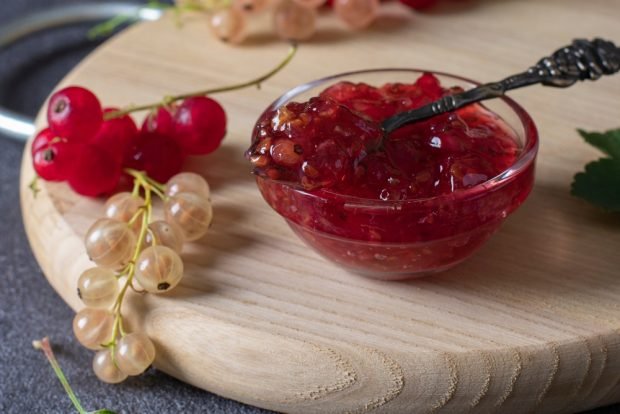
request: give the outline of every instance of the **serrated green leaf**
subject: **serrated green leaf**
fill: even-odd
[[[610,130],[602,133],[594,132],[589,132],[579,129],[578,131],[585,141],[602,151],[616,160],[620,160],[620,129]]]
[[[575,175],[571,191],[573,195],[584,199],[591,203],[611,212],[620,212],[620,159],[603,158],[586,165],[585,171]]]

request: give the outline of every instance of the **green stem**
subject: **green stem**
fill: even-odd
[[[50,344],[49,339],[46,337],[39,341],[33,341],[33,347],[43,351],[53,370],[76,409],[81,414],[88,414],[88,412],[84,409],[71,387],[60,366],[55,357]]]
[[[294,57],[298,48],[296,44],[292,43],[289,51],[286,56],[275,68],[259,77],[249,81],[217,88],[208,89],[193,93],[183,94],[166,98],[163,102],[160,102],[137,106],[133,106],[117,111],[106,113],[104,117],[105,120],[121,117],[134,112],[149,110],[154,110],[162,106],[169,105],[177,101],[189,98],[237,90],[253,86],[260,86],[260,84],[272,77],[283,69]]]
[[[150,179],[144,173],[131,169],[126,169],[126,172],[134,177],[135,186],[143,188],[145,193],[145,199],[144,204],[131,220],[129,224],[131,224],[141,216],[142,222],[135,250],[129,265],[126,269],[126,274],[127,278],[117,297],[112,309],[115,316],[113,330],[110,341],[105,345],[109,347],[114,347],[119,333],[122,337],[126,334],[123,328],[122,311],[122,304],[126,293],[128,289],[132,284],[135,273],[135,264],[138,258],[148,230],[148,226],[151,220],[152,214],[152,193],[155,188],[149,181]],[[161,185],[154,181],[153,183]]]
[[[87,32],[87,37],[89,40],[93,40],[110,35],[122,25],[137,20],[137,16],[133,15],[117,15],[112,18],[94,26]]]
[[[139,196],[140,188],[141,188],[139,182],[136,180],[134,180],[134,185],[131,193],[133,197],[137,197]]]
[[[134,214],[127,223],[129,225],[127,226],[132,226],[144,212],[144,208],[142,205]]]
[[[37,195],[40,191],[38,184],[40,178],[36,173],[34,177],[29,184],[29,188],[32,192],[34,198],[36,198]]]
[[[177,6],[157,1],[149,1],[147,5],[138,9],[134,14],[122,14],[115,16],[92,27],[87,34],[88,39],[93,40],[103,37],[109,36],[122,25],[126,23],[131,23],[139,20],[139,14],[146,9],[156,9],[163,10],[174,9],[177,14],[179,14],[184,11],[205,11],[205,8],[195,5]]]
[[[176,6],[165,3],[155,0],[149,0],[147,4],[147,7],[152,8],[156,8],[161,9],[163,10],[178,7],[180,6]]]
[[[155,187],[152,187],[151,189],[161,200],[165,201],[167,198],[167,196],[162,191]]]
[[[157,182],[145,175],[144,178],[150,190],[164,201],[166,200],[165,189],[165,185]]]
[[[140,171],[130,168],[126,168],[124,171],[128,174],[134,177],[134,190],[139,192],[139,188],[143,187],[147,184],[150,188],[150,190],[163,200],[165,201],[166,197],[165,193],[165,189],[166,185],[155,180],[150,177],[144,173]],[[135,190],[137,186],[138,190]]]
[[[166,185],[157,181],[145,174],[143,177],[145,181],[153,187],[159,190],[164,191],[165,191],[165,187]]]

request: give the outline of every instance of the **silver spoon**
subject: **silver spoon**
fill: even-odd
[[[509,90],[540,83],[546,86],[563,87],[568,87],[579,81],[599,79],[603,75],[610,75],[620,71],[620,48],[610,41],[597,38],[591,41],[583,39],[574,40],[571,45],[561,48],[550,56],[542,59],[534,66],[522,73],[511,76],[499,82],[488,83],[461,93],[445,96],[432,103],[410,111],[400,113],[388,118],[381,123],[381,127],[386,135],[407,124],[430,118],[437,115],[455,110],[469,104],[503,96]]]

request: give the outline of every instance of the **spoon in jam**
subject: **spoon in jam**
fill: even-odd
[[[405,112],[399,113],[384,120],[381,124],[385,136],[407,124],[427,119],[440,114],[453,111],[469,104],[503,96],[507,91],[539,83],[543,85],[563,88],[571,86],[578,81],[591,80],[597,80],[603,75],[611,75],[620,71],[620,50],[613,42],[598,38],[591,41],[584,39],[576,39],[569,45],[558,50],[551,55],[540,60],[537,64],[526,71],[509,77],[499,82],[488,83],[461,93],[445,96],[427,105]]]
[[[466,91],[444,88],[433,74],[425,73],[413,84],[390,83],[377,87],[362,83],[356,84],[345,80],[331,86],[306,102],[291,102],[265,112],[258,120],[253,133],[251,147],[245,152],[255,175],[306,190],[324,189],[353,190],[362,197],[364,191],[374,194],[383,189],[395,197],[431,196],[444,187],[451,191],[472,186],[501,172],[513,159],[517,151],[514,140],[502,135],[501,120],[482,106],[473,103],[502,96],[509,90],[539,83],[550,86],[567,87],[581,80],[594,80],[620,71],[620,50],[612,42],[596,38],[592,41],[578,40],[542,60],[525,72]],[[431,117],[436,117],[429,122],[417,122]]]

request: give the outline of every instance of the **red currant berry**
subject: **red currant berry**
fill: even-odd
[[[132,151],[130,158],[126,160],[125,165],[136,170],[145,171],[149,177],[161,182],[165,182],[173,176],[181,171],[185,156],[181,148],[177,142],[171,138],[165,135],[141,132],[135,145]]]
[[[125,192],[132,192],[132,191],[134,187],[134,182],[135,178],[131,175],[122,172],[121,175],[119,182],[116,187],[114,191],[114,193]]]
[[[40,150],[47,148],[54,139],[61,140],[48,128],[47,128],[40,131],[35,137],[32,142],[31,147],[31,155]]]
[[[73,159],[74,146],[59,138],[49,128],[43,130],[37,135],[33,141],[31,150],[34,168],[37,174],[42,178],[48,181],[62,181],[66,180],[69,174]]]
[[[438,0],[400,0],[401,3],[406,5],[411,8],[417,10],[427,10],[435,6],[438,2]]]
[[[171,111],[167,108],[163,107],[159,107],[156,111],[152,111],[145,119],[142,125],[141,131],[147,133],[155,133],[168,136],[173,136],[175,128],[174,118]]]
[[[85,142],[95,135],[103,121],[102,109],[99,101],[95,95],[90,91],[81,87],[71,86],[58,91],[51,96],[47,112],[49,128],[59,136],[68,140],[78,142],[78,141]]]
[[[185,100],[178,108],[175,115],[175,136],[179,141],[183,149],[190,155],[206,155],[216,150],[223,139],[226,132],[226,115],[224,110],[219,103],[212,99],[207,97],[193,97]]]
[[[138,130],[136,125],[133,120],[129,115],[111,119],[103,122],[99,130],[89,143],[103,148],[113,155],[120,164],[123,161],[134,144],[138,135]],[[103,113],[108,113],[118,111],[118,108],[106,108]]]
[[[116,187],[120,179],[121,173],[121,165],[110,152],[103,148],[90,144],[84,144],[79,146],[77,155],[75,158],[74,165],[68,178],[68,182],[73,190],[82,195],[94,197],[110,194]]]

